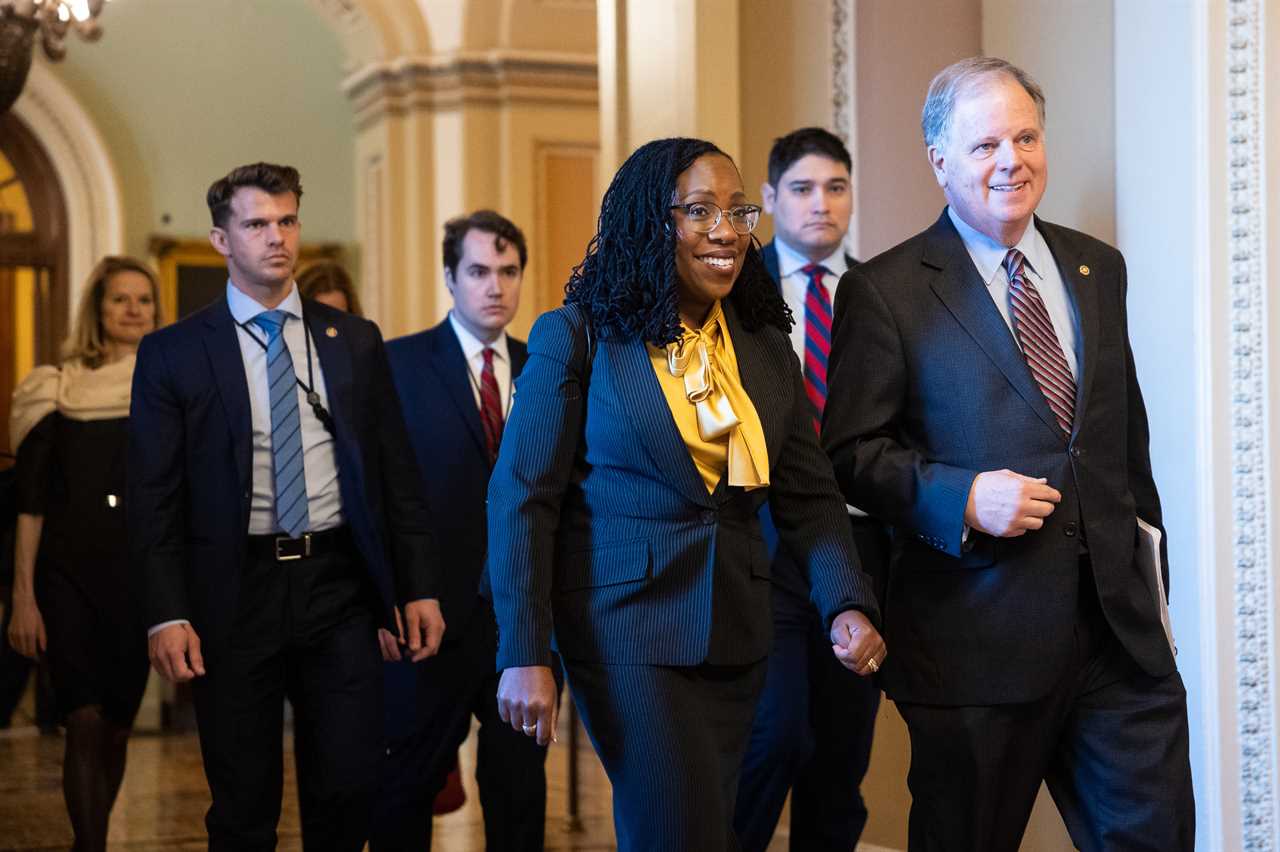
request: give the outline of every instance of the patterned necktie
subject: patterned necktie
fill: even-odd
[[[291,537],[298,538],[309,528],[309,511],[303,461],[301,427],[295,375],[291,356],[283,336],[283,328],[288,316],[283,310],[270,310],[255,316],[252,320],[267,336],[267,374],[271,415],[271,439],[277,526]]]
[[[830,296],[822,280],[827,271],[823,266],[810,263],[800,269],[809,278],[805,296],[805,344],[804,373],[805,385],[812,409],[815,430],[820,432],[822,415],[827,397],[827,368],[831,345],[832,323],[832,308]]]
[[[1072,431],[1076,385],[1046,308],[1036,287],[1024,274],[1024,259],[1022,253],[1012,248],[1006,256],[1004,265],[1009,279],[1009,296],[1016,337],[1034,377],[1064,434],[1069,437]]]
[[[483,364],[480,383],[480,413],[491,466],[496,461],[502,435],[504,423],[501,405],[501,398],[493,366],[494,349],[485,346],[483,350]]]

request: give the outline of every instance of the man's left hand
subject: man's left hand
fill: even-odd
[[[410,602],[404,606],[404,624],[407,634],[404,638],[410,653],[410,660],[415,663],[434,655],[438,652],[446,627],[440,608],[438,599],[428,598]]]

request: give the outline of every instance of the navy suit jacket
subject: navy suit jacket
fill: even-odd
[[[771,278],[780,284],[780,271],[776,245],[774,240],[772,240],[761,249],[761,254],[762,260]],[[845,260],[848,268],[852,268],[859,262],[850,255],[845,254]]]
[[[795,598],[803,599],[809,595],[803,571],[786,548],[780,548],[773,521],[766,505],[761,514],[763,534],[773,561],[772,575],[776,587]],[[873,576],[879,576],[887,549],[885,533],[880,523],[864,518],[856,518],[851,527],[863,569]],[[778,256],[775,240],[771,240],[761,251],[762,260],[771,278],[781,286]],[[857,265],[857,260],[846,253],[845,258],[847,267],[851,269]],[[803,322],[803,314],[795,320]]]
[[[1147,419],[1128,340],[1125,265],[1119,251],[1081,233],[1037,219],[1078,315],[1083,368],[1079,378],[1073,432],[1064,436],[945,210],[933,227],[847,273],[839,289],[823,438],[848,501],[887,521],[895,530],[894,555],[884,581],[885,638],[891,652],[881,672],[883,686],[894,700],[953,705],[1025,702],[1048,694],[1074,651],[1082,539],[1086,544],[1105,617],[1125,650],[1152,677],[1167,675],[1175,666],[1159,618],[1155,587],[1135,563],[1136,516],[1160,527],[1161,509],[1149,462]],[[1014,538],[996,538],[974,531],[962,545],[965,506],[973,479],[980,472],[1005,468],[1048,481],[1063,497],[1042,528]]]
[[[485,439],[464,353],[448,319],[431,329],[387,342],[387,354],[422,479],[422,489],[433,519],[440,531],[438,538],[442,563],[447,567],[440,580],[439,597],[449,636],[463,636],[480,588],[486,549],[486,500],[490,469]],[[508,335],[507,341],[513,381],[528,358],[525,343]]]
[[[582,312],[574,304],[543,314],[530,334],[529,355],[489,490],[489,565],[500,632],[498,668],[550,664],[552,632],[561,655],[568,661],[678,665],[751,663],[764,658],[771,647],[770,565],[755,513],[768,498],[782,537],[803,559],[815,602],[827,625],[842,610],[856,608],[879,620],[869,578],[860,571],[839,492],[813,430],[799,368],[786,336],[771,326],[749,333],[727,302],[724,309],[743,385],[760,415],[767,444],[771,486],[751,492],[722,483],[709,493],[676,426],[643,341],[598,339],[592,352]]]
[[[148,625],[186,618],[201,637],[206,661],[213,664],[229,638],[237,607],[241,567],[246,560],[251,484],[251,408],[237,328],[224,297],[185,319],[145,336],[139,348],[133,382],[130,418],[129,527],[135,566]],[[324,375],[330,410],[336,424],[335,453],[344,514],[362,562],[380,597],[388,627],[393,604],[437,596],[436,564],[430,521],[377,325],[310,300],[304,300],[304,312]]]

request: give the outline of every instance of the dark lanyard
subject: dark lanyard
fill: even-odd
[[[336,436],[334,420],[324,406],[318,393],[314,389],[314,381],[311,351],[311,337],[304,310],[302,318],[308,373],[308,381],[304,383],[294,371],[296,384],[306,392],[306,400],[310,405],[316,418],[331,436]],[[269,351],[268,344],[259,338],[250,327],[249,322],[241,322],[237,324],[256,342],[263,348],[265,352]],[[287,341],[283,337],[285,328],[282,324],[280,333],[282,338],[282,343],[287,347]]]

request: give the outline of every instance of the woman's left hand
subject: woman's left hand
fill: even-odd
[[[863,613],[856,610],[846,610],[838,615],[833,621],[830,634],[833,652],[841,664],[860,676],[867,676],[878,671],[887,654],[885,642],[879,633]]]

